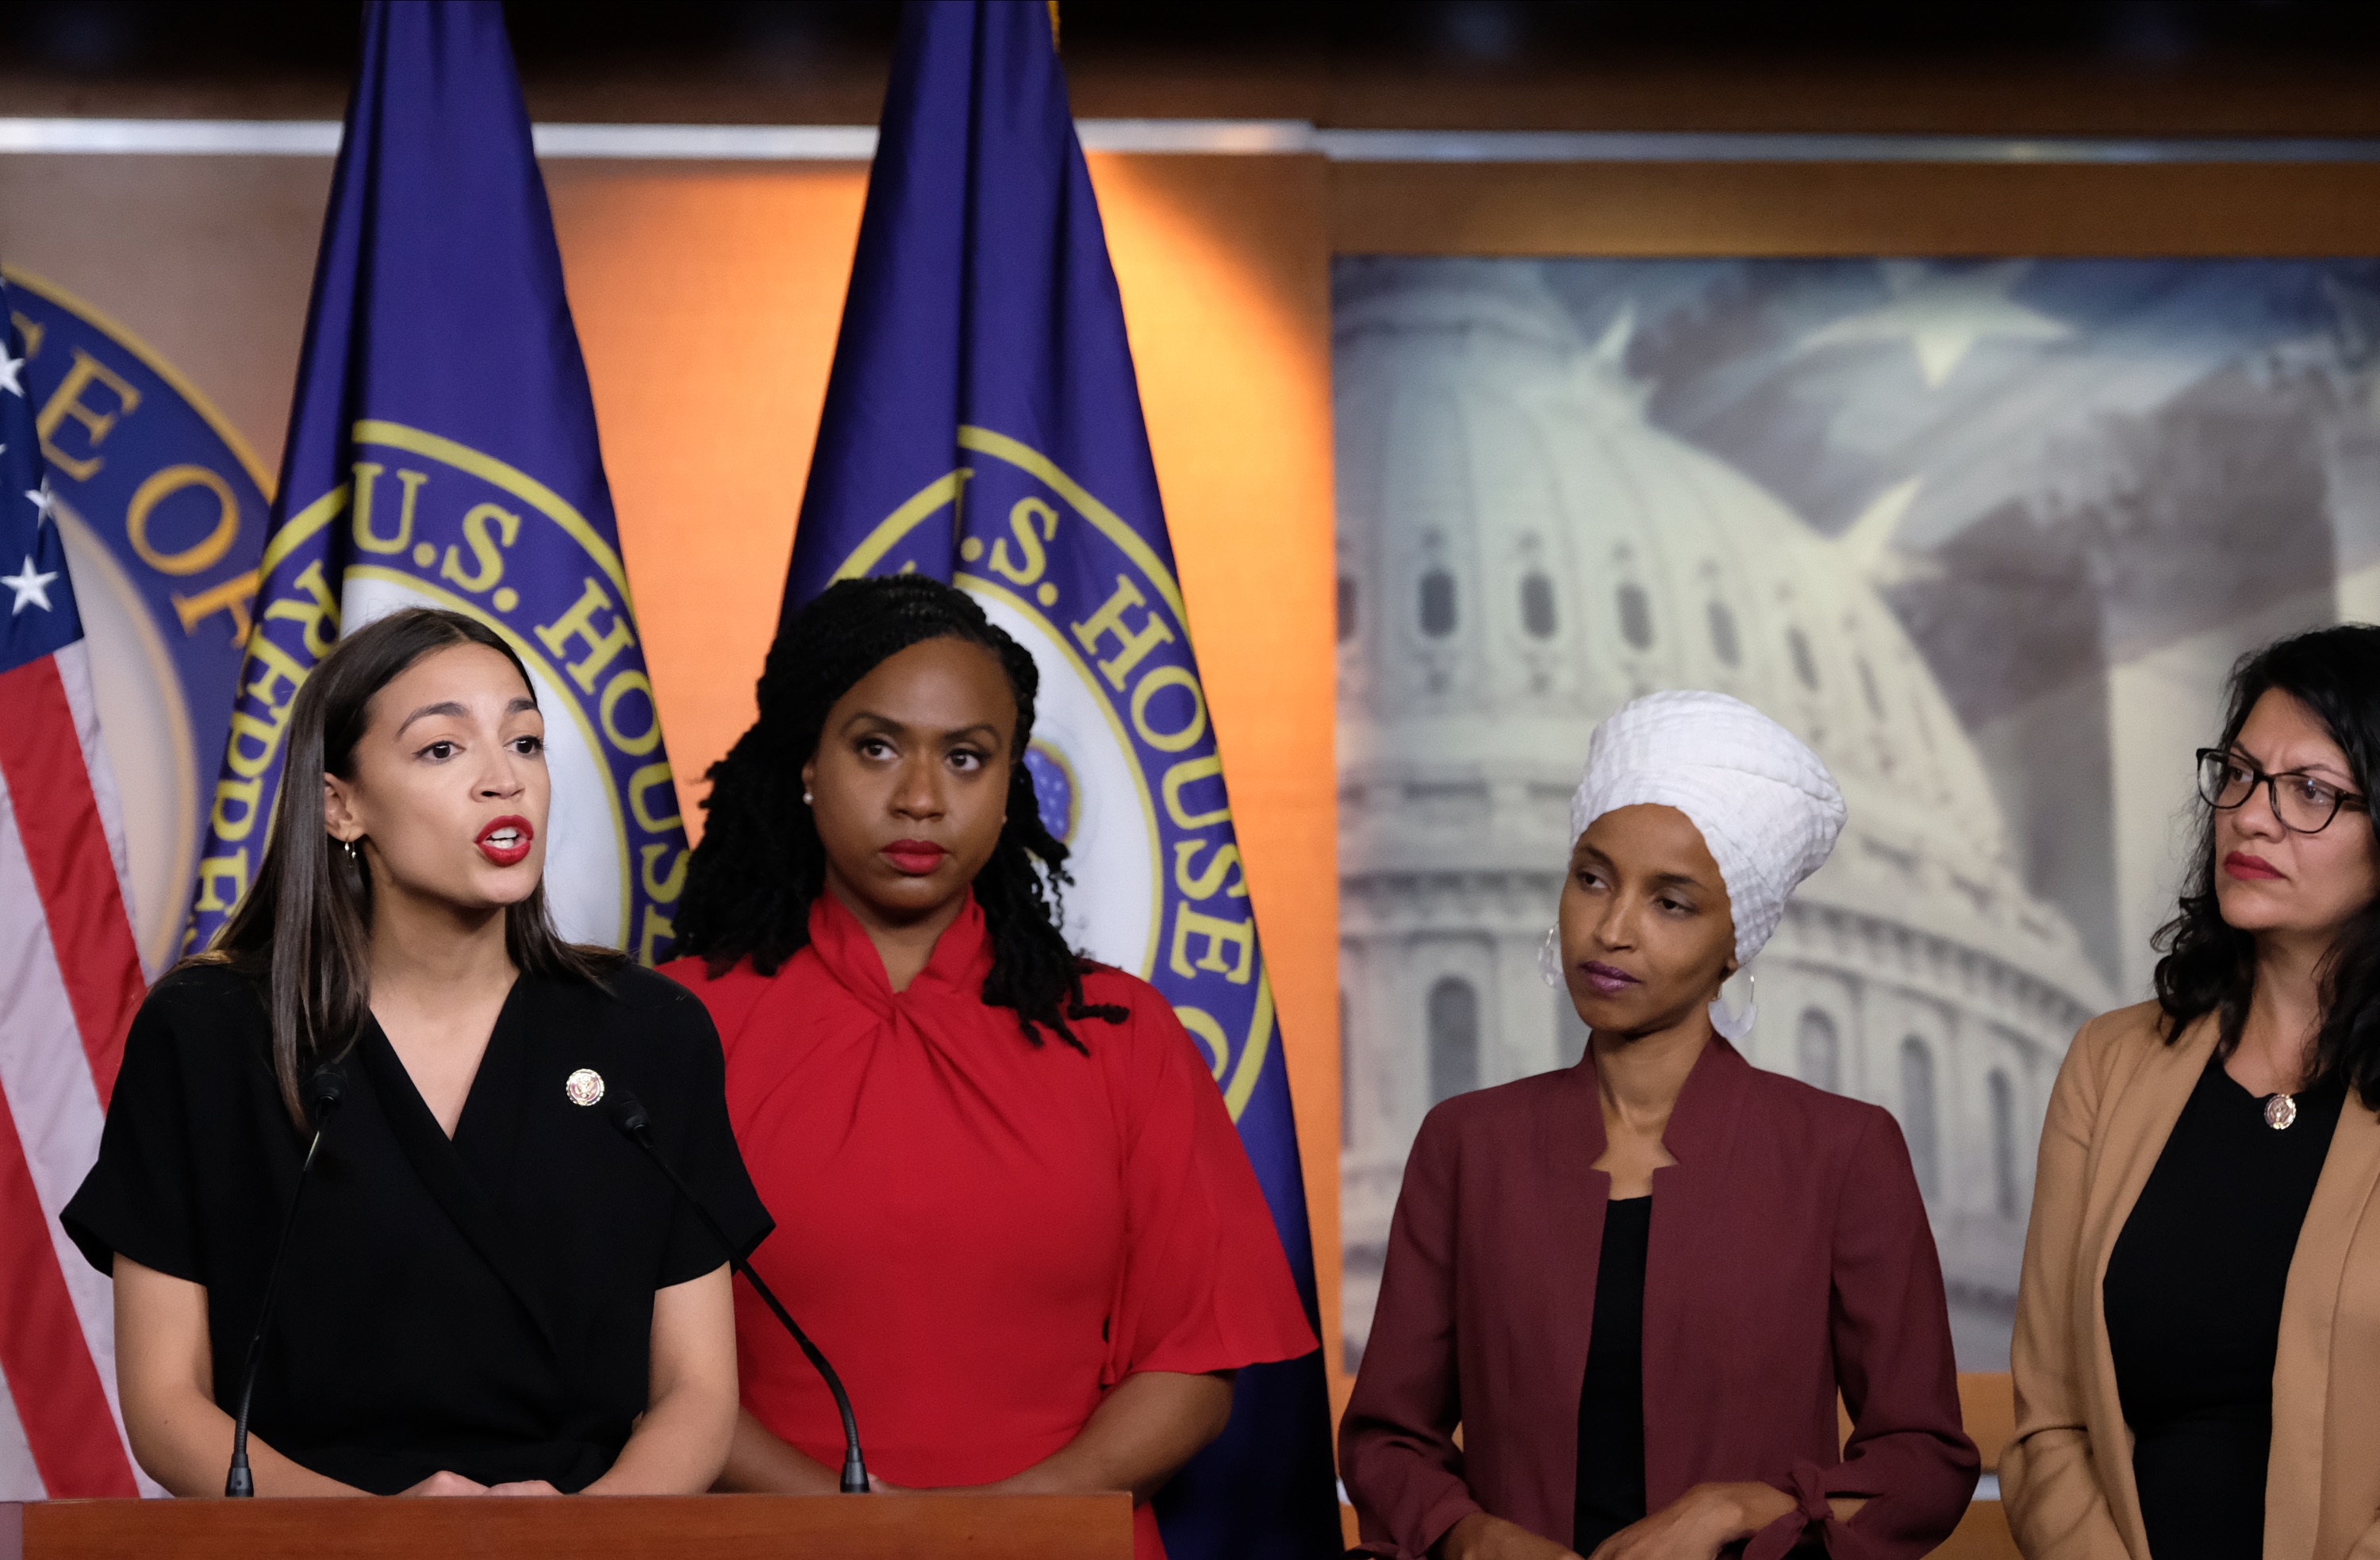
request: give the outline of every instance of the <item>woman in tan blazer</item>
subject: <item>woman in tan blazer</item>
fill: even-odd
[[[2157,1000],[2095,1018],[2078,1034],[2057,1080],[2045,1126],[2013,1344],[2018,1434],[1999,1464],[2006,1511],[2029,1560],[2194,1560],[2194,1556],[2306,1560],[2380,1556],[2380,869],[2367,801],[2380,766],[2380,628],[2350,625],[2295,637],[2262,650],[2235,670],[2222,744],[2201,754],[2203,834],[2179,913],[2158,935]]]

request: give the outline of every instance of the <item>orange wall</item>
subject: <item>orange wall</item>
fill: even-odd
[[[1326,174],[1319,158],[1099,157],[1093,165],[1142,384],[1155,459],[1280,1012],[1300,1131],[1334,1382],[1339,1348],[1338,1103],[1330,345]],[[546,171],[642,629],[690,830],[700,828],[701,775],[753,718],[755,681],[772,630],[854,249],[866,175],[856,165],[734,169],[552,163]]]
[[[1280,1011],[1305,1175],[1334,1401],[1343,1401],[1340,1344],[1338,942],[1335,784],[1334,530],[1326,173],[1321,158],[1116,157],[1091,160],[1139,372],[1153,452]]]

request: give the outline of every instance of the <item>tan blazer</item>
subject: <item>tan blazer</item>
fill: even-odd
[[[2045,1122],[2012,1347],[2017,1434],[1998,1466],[2007,1515],[2020,1549],[2032,1560],[2149,1560],[2131,1467],[2131,1445],[2105,1329],[2102,1280],[2113,1248],[2216,1044],[2216,1023],[2204,1018],[2169,1046],[2161,1040],[2153,1002],[2103,1015],[2082,1027],[2059,1072]],[[2266,1483],[2264,1560],[2380,1560],[2380,1117],[2349,1094],[2288,1272],[2273,1389],[2274,1431]]]

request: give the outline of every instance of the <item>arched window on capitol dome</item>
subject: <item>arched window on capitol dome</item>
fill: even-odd
[[[1736,622],[1733,615],[1724,603],[1715,599],[1707,603],[1707,623],[1714,651],[1724,664],[1731,667],[1740,664],[1741,648]]]
[[[1927,1202],[1937,1198],[1940,1185],[1940,1152],[1935,1058],[1928,1045],[1913,1034],[1904,1039],[1900,1047],[1901,1108],[1900,1115],[1920,1188]]]
[[[1831,1018],[1819,1009],[1812,1008],[1803,1012],[1797,1026],[1795,1057],[1796,1074],[1803,1082],[1830,1092],[1840,1092],[1840,1045],[1838,1030]]]
[[[1855,664],[1865,701],[1875,717],[1880,721],[1886,719],[1886,709],[1871,667],[1864,656],[1856,659]]]
[[[1427,1002],[1427,1015],[1430,1094],[1433,1104],[1479,1087],[1479,1018],[1477,992],[1469,981],[1451,976],[1439,979],[1430,988]]]
[[[1423,574],[1419,582],[1418,602],[1420,623],[1425,634],[1432,638],[1446,638],[1454,631],[1457,622],[1455,582],[1452,574],[1442,567],[1432,567]]]
[[[2015,1219],[2021,1213],[2014,1092],[2012,1081],[2006,1070],[1995,1068],[1987,1076],[1996,1212],[2004,1219]]]
[[[1633,582],[1620,585],[1617,594],[1617,603],[1622,635],[1631,646],[1640,651],[1651,648],[1654,636],[1650,600],[1642,587]]]
[[[1550,640],[1556,635],[1559,626],[1553,585],[1549,577],[1541,571],[1533,570],[1522,579],[1519,589],[1522,621],[1526,631],[1531,637],[1540,640]]]

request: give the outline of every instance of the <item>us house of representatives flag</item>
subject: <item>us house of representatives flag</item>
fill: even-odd
[[[1029,763],[1046,823],[1072,849],[1065,931],[1075,946],[1155,983],[1202,1046],[1260,1180],[1310,1319],[1319,1330],[1309,1227],[1280,1033],[1149,453],[1118,292],[1044,5],[913,0],[905,14],[784,603],[787,616],[837,578],[916,570],[959,584],[1037,657],[1043,683]],[[1155,1505],[1173,1560],[1337,1555],[1342,1549],[1323,1362],[1319,1354],[1240,1371],[1230,1428],[1160,1493]]]
[[[544,883],[563,935],[626,949],[648,964],[669,955],[672,910],[685,878],[686,845],[655,701],[632,614],[589,387],[500,6],[493,0],[376,0],[366,9],[362,63],[333,184],[292,420],[246,652],[195,886],[187,946],[205,946],[249,888],[261,858],[283,764],[289,710],[300,684],[342,632],[409,604],[451,607],[493,625],[528,665],[545,720],[552,789]]]

